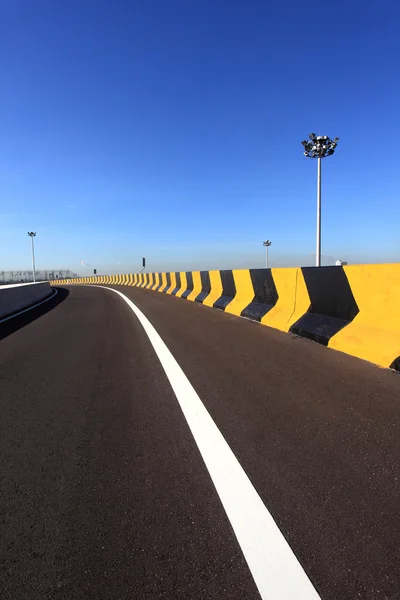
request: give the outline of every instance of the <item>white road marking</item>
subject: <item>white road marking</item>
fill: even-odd
[[[33,309],[41,305],[50,300],[56,296],[58,292],[57,290],[53,290],[54,292],[52,295],[46,298],[40,302],[27,308],[20,311],[11,315],[0,320],[0,324],[16,317]]]
[[[119,291],[111,288],[105,288],[121,296],[133,311],[143,327],[159,359],[178,401],[222,503],[259,591],[262,599],[281,600],[320,600],[320,597],[243,469],[186,376],[160,336],[147,318],[129,298]]]

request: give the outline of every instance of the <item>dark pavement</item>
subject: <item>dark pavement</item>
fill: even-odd
[[[173,392],[144,331],[129,307],[114,292],[92,287],[69,287],[50,308],[10,325],[0,325],[0,432],[1,472],[0,600],[85,599],[249,599],[260,598],[243,555]],[[323,600],[400,599],[400,469],[400,375],[309,342],[185,300],[146,290],[116,286],[140,308],[155,327],[182,368],[265,503]]]

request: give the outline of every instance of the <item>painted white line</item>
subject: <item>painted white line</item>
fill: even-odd
[[[96,286],[109,290],[121,296],[133,311],[143,327],[161,363],[178,401],[217,491],[262,598],[274,600],[320,600],[320,597],[252,484],[183,371],[149,320],[131,300],[118,290]]]
[[[41,305],[50,300],[56,296],[58,292],[57,290],[54,290],[54,292],[52,295],[38,303],[20,311],[0,320],[0,324],[16,317],[33,309]]]
[[[36,282],[27,282],[16,284],[8,284],[2,285],[0,286],[0,290],[25,286],[39,285],[45,283],[47,283],[47,281],[40,281]]]

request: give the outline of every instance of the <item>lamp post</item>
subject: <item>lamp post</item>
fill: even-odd
[[[268,240],[267,240],[263,242],[263,246],[266,247],[266,267],[268,270],[268,249],[270,245],[271,247],[272,242]]]
[[[317,223],[316,246],[316,266],[321,266],[321,176],[322,166],[321,159],[334,154],[339,138],[335,138],[332,140],[327,136],[318,136],[314,133],[310,133],[308,137],[310,138],[301,142],[304,148],[304,154],[306,157],[318,159],[317,192]]]
[[[32,248],[32,260],[33,278],[33,282],[36,282],[35,271],[35,264],[34,245],[34,237],[36,237],[36,232],[28,232],[28,236],[31,238]]]

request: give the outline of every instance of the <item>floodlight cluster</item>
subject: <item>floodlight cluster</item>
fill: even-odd
[[[308,137],[310,138],[301,142],[304,148],[304,156],[311,158],[324,158],[333,155],[338,143],[339,139],[337,136],[334,140],[331,139],[327,136],[318,136],[314,133],[310,133]]]

